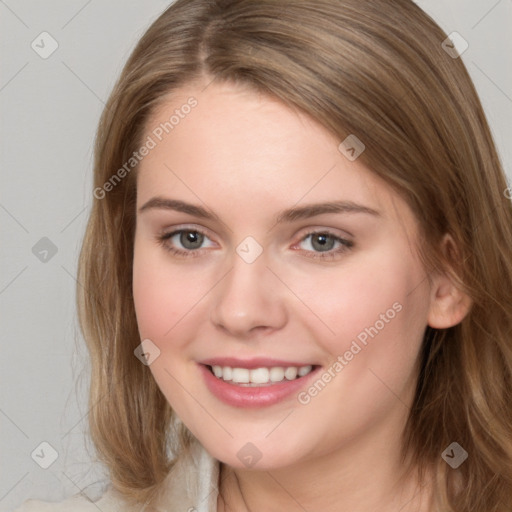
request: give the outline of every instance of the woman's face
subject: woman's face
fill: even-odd
[[[282,103],[234,85],[212,83],[206,88],[190,85],[178,90],[155,114],[146,127],[146,147],[137,178],[137,219],[133,274],[133,292],[140,335],[146,352],[151,352],[149,368],[172,408],[213,456],[234,467],[282,468],[348,449],[372,435],[397,436],[406,419],[416,380],[414,368],[429,315],[431,289],[415,249],[418,237],[416,219],[401,198],[348,152],[342,153],[337,140],[309,117],[286,108]]]

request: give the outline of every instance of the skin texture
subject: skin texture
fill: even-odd
[[[421,504],[411,481],[400,482],[400,435],[407,418],[416,382],[414,367],[426,326],[447,327],[459,322],[467,311],[467,302],[444,275],[432,275],[429,281],[416,252],[418,225],[411,211],[401,198],[357,160],[351,162],[337,149],[340,142],[314,121],[279,102],[238,85],[212,83],[204,90],[207,81],[175,91],[147,124],[146,136],[193,95],[199,103],[142,161],[137,178],[137,210],[155,196],[177,199],[204,207],[218,215],[220,221],[202,219],[186,213],[153,207],[138,213],[135,241],[133,293],[141,339],[150,339],[161,352],[149,368],[175,412],[211,454],[223,463],[219,510],[400,510],[429,510],[425,495]],[[394,305],[399,310],[307,405],[299,402],[296,394],[278,404],[258,409],[237,408],[223,403],[207,390],[197,362],[212,357],[270,357],[330,367],[364,329],[374,325]],[[379,211],[379,216],[362,213],[330,213],[276,225],[277,214],[287,208],[344,199]],[[207,234],[195,257],[174,255],[165,248],[173,247],[186,251],[178,235],[161,244],[158,237],[177,229],[199,229]],[[329,260],[312,257],[324,254],[308,233],[325,230],[354,244]],[[264,251],[253,263],[246,263],[235,250],[248,235],[254,238]],[[254,467],[248,469],[236,454],[248,441],[257,447],[262,457]],[[331,254],[341,245],[329,242]]]

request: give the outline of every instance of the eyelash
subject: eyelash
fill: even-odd
[[[354,243],[351,241],[337,236],[327,230],[317,230],[308,233],[301,239],[299,243],[314,235],[326,235],[332,237],[335,242],[341,243],[341,247],[335,250],[333,249],[324,252],[304,251],[313,255],[309,256],[313,259],[330,260],[335,259],[338,255],[347,251],[354,247]],[[208,238],[207,234],[198,229],[180,229],[158,236],[157,240],[162,247],[167,251],[177,256],[188,257],[196,257],[201,255],[201,249],[187,250],[183,250],[172,247],[167,243],[169,239],[178,234],[185,233],[198,233]]]

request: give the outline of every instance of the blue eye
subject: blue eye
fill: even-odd
[[[158,241],[166,250],[175,255],[185,257],[196,257],[201,255],[202,246],[205,240],[209,240],[208,236],[200,230],[184,229],[181,229],[159,236]],[[327,260],[332,259],[352,248],[354,244],[352,241],[341,238],[327,231],[315,231],[308,234],[301,239],[301,243],[311,238],[310,245],[313,250],[302,250],[303,252],[308,253],[307,257],[316,258]],[[178,242],[183,249],[175,247]]]
[[[324,259],[332,259],[340,254],[345,252],[353,247],[353,242],[337,236],[327,231],[315,231],[302,238],[301,243],[310,238],[312,239],[309,244],[313,249],[313,251],[306,251],[312,253],[310,257]],[[334,250],[333,249],[336,244],[338,244],[338,248]]]
[[[207,237],[206,234],[198,230],[184,229],[180,229],[167,234],[162,235],[159,239],[160,243],[164,246],[165,249],[174,254],[187,257],[194,257],[200,255],[198,250]],[[168,243],[177,237],[177,240],[185,250],[174,247],[176,242],[174,241],[172,245]]]

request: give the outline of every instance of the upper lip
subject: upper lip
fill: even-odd
[[[299,367],[311,365],[315,367],[315,363],[307,362],[287,361],[278,359],[264,357],[260,357],[248,359],[239,359],[231,357],[219,357],[217,358],[211,358],[200,361],[200,364],[211,366],[226,366],[236,368],[254,369],[264,367]]]

